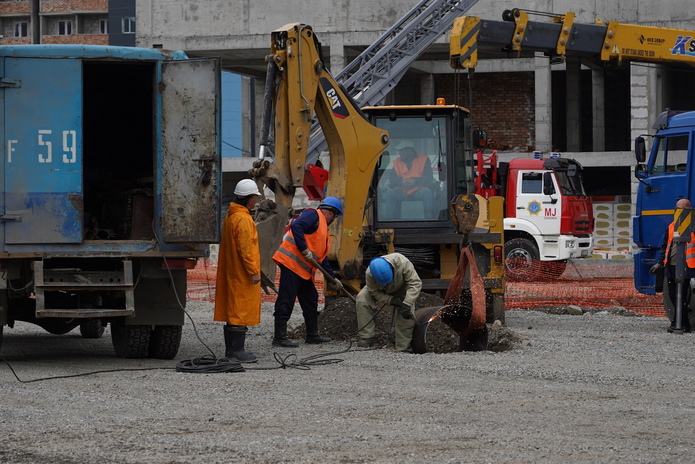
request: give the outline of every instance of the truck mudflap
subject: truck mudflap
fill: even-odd
[[[418,309],[415,313],[416,324],[413,333],[412,347],[414,353],[427,353],[427,331],[430,323],[438,317],[460,336],[459,351],[481,351],[487,349],[488,341],[488,332],[486,324],[486,297],[484,283],[474,259],[474,255],[469,247],[462,250],[455,276],[452,280],[445,298],[446,305]],[[469,281],[464,280],[466,275],[470,276]]]

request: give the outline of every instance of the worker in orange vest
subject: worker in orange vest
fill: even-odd
[[[677,298],[676,265],[675,255],[677,247],[673,245],[675,222],[671,222],[663,236],[660,251],[657,256],[656,263],[650,269],[650,274],[656,274],[663,268],[663,277],[665,277],[671,303],[674,309],[673,315],[670,316],[671,326],[666,330],[671,334],[675,328],[675,311]],[[685,332],[691,332],[691,327],[689,317],[690,283],[690,279],[695,277],[695,234],[691,234],[691,239],[687,244],[685,250],[686,254],[685,258],[686,266],[685,283],[681,286],[682,318],[682,327]],[[687,198],[679,197],[676,203],[676,209],[691,208],[691,202]]]
[[[394,146],[400,156],[394,160],[392,170],[387,172],[385,182],[390,187],[386,194],[386,209],[385,213],[386,219],[400,219],[401,203],[406,200],[422,201],[425,219],[434,219],[433,214],[433,194],[432,189],[433,171],[428,157],[422,154],[418,154],[412,141],[408,140],[403,140]]]
[[[302,309],[306,328],[306,343],[313,344],[329,342],[330,338],[319,335],[318,328],[318,293],[314,283],[316,268],[310,261],[318,262],[331,277],[336,277],[327,258],[330,245],[330,238],[328,227],[343,211],[343,204],[337,197],[329,196],[324,199],[317,209],[307,207],[292,223],[290,229],[285,235],[279,248],[273,256],[280,269],[280,282],[274,311],[275,327],[272,345],[284,347],[295,347],[299,345],[287,337],[287,325],[297,298]],[[336,280],[334,286],[341,286],[340,282]]]

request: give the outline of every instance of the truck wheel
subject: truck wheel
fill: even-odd
[[[112,341],[116,355],[122,358],[143,358],[147,357],[152,330],[152,327],[148,325],[126,325],[122,318],[111,323],[111,329]]]
[[[512,281],[529,281],[536,280],[540,275],[541,271],[539,257],[539,253],[535,245],[531,240],[520,238],[516,238],[506,242],[504,246],[505,248],[505,274],[508,279]]]
[[[149,344],[149,357],[161,359],[173,359],[177,354],[180,344],[182,333],[182,326],[175,326],[155,326]]]
[[[101,320],[102,319],[88,319],[80,324],[80,333],[84,338],[95,339],[101,338],[105,330],[105,328]]]

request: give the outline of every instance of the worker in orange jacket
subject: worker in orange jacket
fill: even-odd
[[[272,345],[284,347],[295,347],[299,345],[287,337],[287,325],[297,298],[302,309],[306,328],[306,343],[314,344],[329,342],[330,338],[319,335],[318,328],[318,293],[314,284],[314,277],[317,269],[311,261],[319,263],[330,276],[335,277],[327,257],[330,246],[330,236],[327,228],[343,211],[342,202],[333,195],[324,199],[317,209],[307,208],[292,223],[273,259],[280,267],[280,282],[274,311],[275,327]],[[341,286],[340,281],[333,285]]]
[[[664,270],[663,275],[666,281],[668,291],[670,300],[674,309],[673,315],[670,318],[671,324],[667,331],[671,333],[675,330],[675,310],[677,303],[676,260],[675,259],[677,247],[673,245],[675,222],[671,222],[663,236],[660,251],[657,256],[656,263],[650,269],[650,274],[656,274],[662,269]],[[681,288],[682,316],[682,327],[685,332],[691,332],[691,327],[689,317],[690,283],[690,279],[695,278],[695,234],[691,234],[691,240],[686,244],[685,251],[686,254],[685,259],[686,266],[685,281]],[[677,209],[691,208],[691,202],[686,198],[680,197],[675,204]]]
[[[257,358],[253,353],[245,351],[245,340],[248,326],[260,325],[261,301],[261,264],[257,229],[251,213],[261,195],[256,184],[252,179],[244,179],[237,184],[234,193],[237,197],[229,206],[228,212],[223,224],[222,234],[219,252],[214,317],[214,321],[227,322],[224,327],[225,357],[237,359],[241,362],[256,362]]]

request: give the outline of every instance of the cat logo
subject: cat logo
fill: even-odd
[[[331,84],[329,80],[325,78],[321,78],[320,83],[325,95],[330,102],[331,109],[334,116],[340,119],[344,119],[349,116],[349,112],[347,108],[341,98],[338,92]]]

